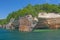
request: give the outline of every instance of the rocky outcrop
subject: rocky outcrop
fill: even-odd
[[[57,16],[55,14],[52,14],[52,15],[54,15],[55,17],[51,16],[51,14],[39,14],[39,16],[38,19],[36,17],[34,18],[32,17],[32,15],[27,15],[23,17],[19,17],[19,19],[16,20],[14,20],[14,18],[11,19],[10,22],[7,25],[4,25],[4,28],[13,30],[13,29],[18,29],[19,31],[29,32],[32,31],[35,28],[36,29],[38,28],[38,29],[47,29],[48,27],[49,29],[59,29],[60,28],[60,15],[58,15]],[[51,16],[51,17],[50,17]]]
[[[37,22],[36,18],[33,18],[32,15],[27,15],[23,17],[19,17],[18,19],[11,18],[9,23],[5,25],[3,25],[3,28],[7,29],[12,30],[16,29],[20,31],[28,32],[32,31],[35,26],[37,23],[35,22]]]
[[[31,31],[31,27],[30,29],[31,25],[31,22],[25,17],[21,17],[23,18],[20,18],[19,22],[20,22],[19,26],[19,30],[22,31]]]
[[[13,27],[16,27],[14,28],[18,30],[19,28],[19,20],[20,19],[16,20],[12,23],[13,25]]]
[[[41,29],[45,28],[54,29],[59,29],[60,27],[60,18],[39,18],[39,21],[35,28],[41,28],[39,29],[43,28]]]
[[[26,15],[28,16],[22,17],[19,19],[19,30],[22,31],[28,31],[28,32],[33,30],[34,26],[35,28],[36,23],[34,23],[33,17],[30,15]]]
[[[48,27],[48,25],[45,18],[38,18],[38,22],[35,27],[35,29],[47,29]]]
[[[49,28],[52,29],[59,29],[60,27],[60,18],[51,18],[46,20],[48,25],[49,25]]]
[[[0,28],[2,28],[2,25],[0,25]]]
[[[35,28],[46,28],[55,29],[59,29],[60,27],[60,14],[53,13],[49,13],[41,12],[43,13],[39,13],[38,16],[38,23]]]
[[[14,30],[16,28],[11,24],[7,24],[5,28],[9,30]]]
[[[11,18],[9,23],[5,25],[5,29],[14,30],[16,28],[13,26],[14,18]]]
[[[19,31],[28,32],[32,31],[35,28],[35,29],[47,29],[48,27],[49,29],[59,29],[60,28],[60,15],[57,15],[57,16],[55,14],[52,14],[52,15],[54,15],[54,16],[51,16],[51,14],[39,14],[39,17],[37,18],[36,17],[34,18],[32,17],[32,15],[27,15],[23,17],[19,17],[19,19],[16,20],[13,17],[8,24],[5,25],[3,25],[3,28],[10,29],[10,30],[18,29]],[[51,16],[51,17],[50,16]],[[55,17],[54,17],[55,16]]]

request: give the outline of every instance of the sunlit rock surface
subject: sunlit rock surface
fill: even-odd
[[[48,25],[49,25],[49,28],[52,29],[59,29],[60,27],[60,18],[51,18],[46,20]]]
[[[16,28],[13,26],[14,18],[11,18],[9,23],[5,25],[7,26],[4,28],[12,30]]]
[[[39,13],[38,16],[40,18],[59,18],[60,16],[60,14],[56,13],[47,13],[41,12],[43,13]]]
[[[35,25],[35,22],[33,25],[33,21],[34,21],[32,16],[30,15],[26,15],[28,16],[22,17],[19,19],[19,30],[22,31],[32,31]]]
[[[2,25],[0,25],[0,28],[2,28]]]
[[[37,26],[36,24],[36,28],[45,28],[56,29],[60,28],[60,15],[59,14],[51,13],[39,13],[38,16],[39,19],[37,20],[39,20]]]

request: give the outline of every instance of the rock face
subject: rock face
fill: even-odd
[[[20,19],[16,20],[13,22],[13,27],[16,27],[14,28],[18,30],[19,28],[19,21],[18,20]]]
[[[31,15],[26,15],[28,16],[22,17],[19,19],[19,30],[22,31],[27,31],[28,32],[33,30],[31,29],[33,29],[35,25],[33,23],[33,19]]]
[[[60,18],[39,18],[39,21],[37,25],[36,24],[36,28],[43,28],[41,29],[46,28],[55,29],[59,29],[60,27]]]
[[[9,23],[7,24],[6,24],[5,28],[10,30],[14,30],[16,28],[13,26],[14,18],[11,18]]]
[[[0,25],[0,28],[2,28],[2,25]]]
[[[32,31],[35,26],[37,21],[35,17],[35,19],[33,19],[32,15],[27,15],[23,17],[19,17],[19,18],[15,20],[14,18],[11,18],[9,23],[3,26],[5,29],[13,30],[16,29],[20,31],[28,32]]]
[[[51,18],[46,20],[48,25],[49,25],[49,28],[52,29],[56,29],[60,28],[60,18]]]
[[[36,26],[35,25],[35,29],[44,29],[48,28],[48,25],[46,19],[42,18],[38,18],[38,22]]]
[[[31,23],[27,18],[23,17],[18,21],[20,22],[19,29],[21,31],[30,31],[31,30],[30,25],[31,27]]]
[[[60,14],[52,13],[39,13],[38,16],[39,20],[38,18],[38,25],[37,23],[36,28],[45,28],[56,29],[60,28]]]
[[[50,13],[50,14],[46,14],[46,13],[45,14],[39,14],[38,19],[36,17],[34,18],[32,17],[32,15],[26,15],[27,16],[21,17],[19,19],[16,20],[14,20],[14,18],[11,19],[10,22],[7,24],[6,25],[3,25],[3,28],[6,28],[6,29],[11,29],[12,31],[13,29],[18,29],[19,31],[23,31],[23,32],[29,32],[33,30],[34,27],[36,29],[38,28],[38,29],[47,29],[48,27],[49,29],[59,29],[60,28],[60,15],[59,14],[55,14],[54,13],[52,14]],[[2,26],[0,25],[0,27]],[[52,16],[51,15],[52,15]],[[51,17],[50,17],[51,16]]]
[[[16,28],[11,24],[10,23],[6,25],[6,29],[10,30],[14,30]]]

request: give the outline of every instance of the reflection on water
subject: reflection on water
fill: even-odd
[[[43,32],[45,31],[37,32],[28,32],[30,33],[26,32],[22,32],[14,31],[9,31],[0,29],[0,40],[60,40],[60,31],[49,31]]]

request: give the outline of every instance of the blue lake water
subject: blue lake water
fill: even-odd
[[[48,31],[44,32],[46,31],[36,32],[23,32],[15,31],[11,31],[0,29],[0,40],[60,40],[60,31]]]

